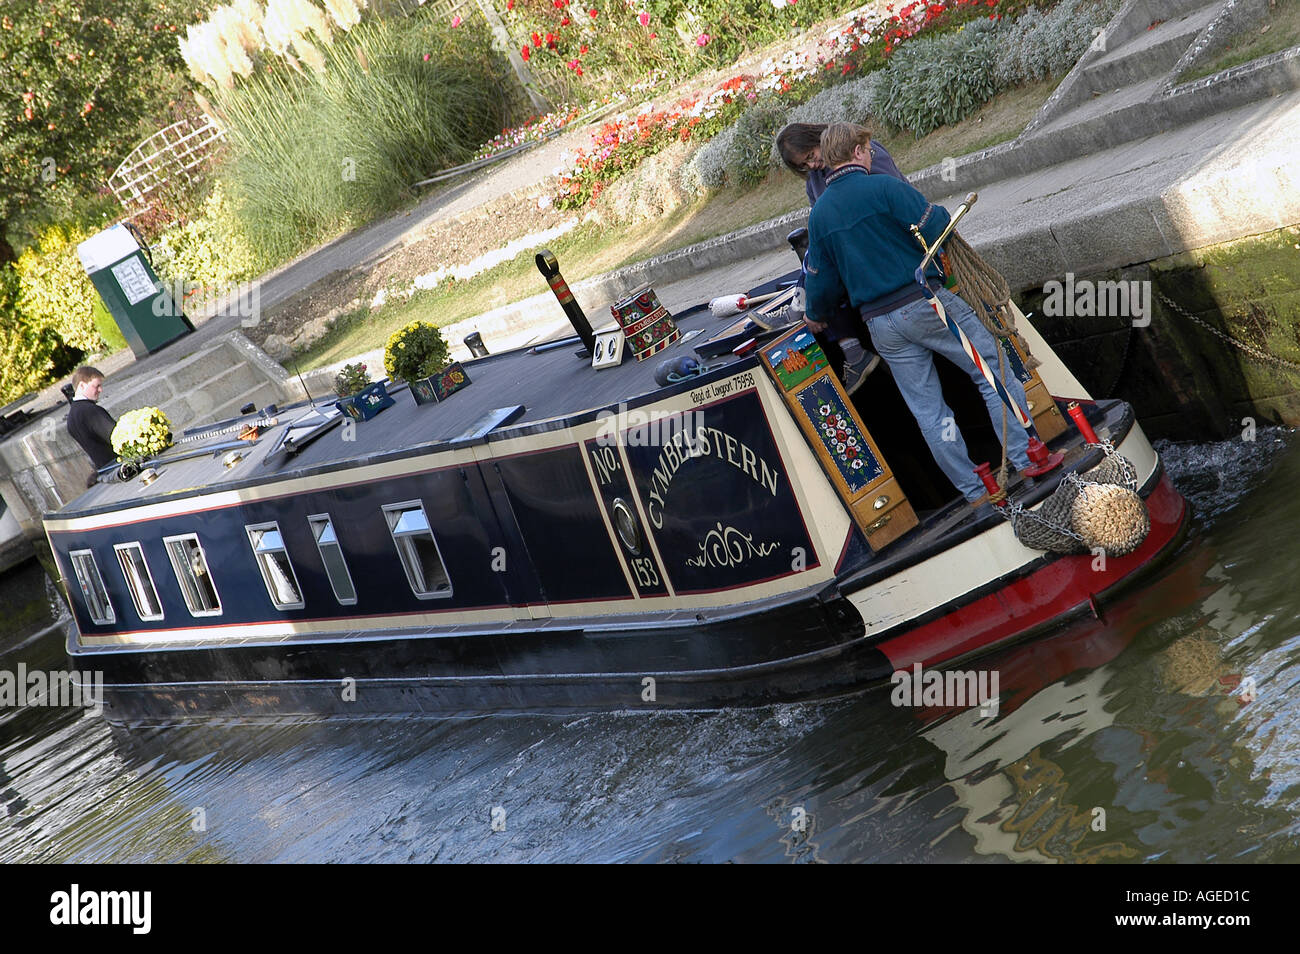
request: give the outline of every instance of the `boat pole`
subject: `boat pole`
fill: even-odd
[[[1064,455],[1050,453],[1039,437],[1031,417],[1010,396],[1002,382],[992,373],[991,369],[975,349],[962,329],[947,313],[936,293],[931,290],[926,280],[925,272],[961,218],[978,199],[977,193],[971,192],[951,216],[948,224],[933,244],[927,245],[918,225],[911,225],[911,232],[926,252],[915,273],[915,277],[931,305],[978,370],[1028,433],[1028,455],[1032,465],[1023,472],[1029,476],[1037,476],[1052,470],[1061,463]]]

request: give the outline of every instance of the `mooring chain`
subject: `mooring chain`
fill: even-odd
[[[1213,334],[1241,350],[1262,360],[1285,368],[1293,371],[1300,372],[1300,363],[1293,362],[1285,359],[1279,358],[1244,342],[1238,340],[1220,330],[1215,328],[1202,319],[1191,313],[1170,299],[1161,292],[1156,292],[1163,303],[1185,317],[1190,319]]]
[[[1109,388],[1105,389],[1104,395],[1108,398],[1113,397],[1123,375],[1135,333],[1135,328],[1130,322],[1128,326],[1128,332],[1125,338],[1124,349],[1119,362],[1116,366],[1116,375]]]

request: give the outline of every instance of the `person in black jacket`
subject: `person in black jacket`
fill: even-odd
[[[104,376],[98,369],[83,365],[75,371],[72,379],[73,395],[67,420],[68,433],[89,456],[96,470],[114,461],[116,457],[111,446],[110,438],[117,421],[97,403],[102,392]],[[92,472],[86,486],[91,486],[95,482],[96,474]]]

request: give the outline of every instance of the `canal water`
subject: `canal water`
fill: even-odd
[[[1193,531],[1175,562],[1138,592],[1104,607],[1103,619],[1082,621],[976,666],[1000,672],[1001,703],[996,715],[896,708],[887,688],[845,701],[708,714],[534,717],[119,729],[80,709],[0,709],[0,861],[92,862],[641,861],[854,862],[905,861],[1300,861],[1300,519],[1300,440],[1281,430],[1259,432],[1256,440],[1160,447],[1176,483],[1198,509]],[[0,577],[0,670],[64,668],[61,599],[38,565]]]

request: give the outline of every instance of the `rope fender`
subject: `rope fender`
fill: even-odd
[[[1053,493],[1034,511],[1013,503],[1005,512],[1019,541],[1028,548],[1063,554],[1079,554],[1102,549],[1107,556],[1120,557],[1136,551],[1150,531],[1150,519],[1146,504],[1138,494],[1136,469],[1106,440],[1099,445],[1107,457],[1084,477],[1075,473],[1067,474]]]

